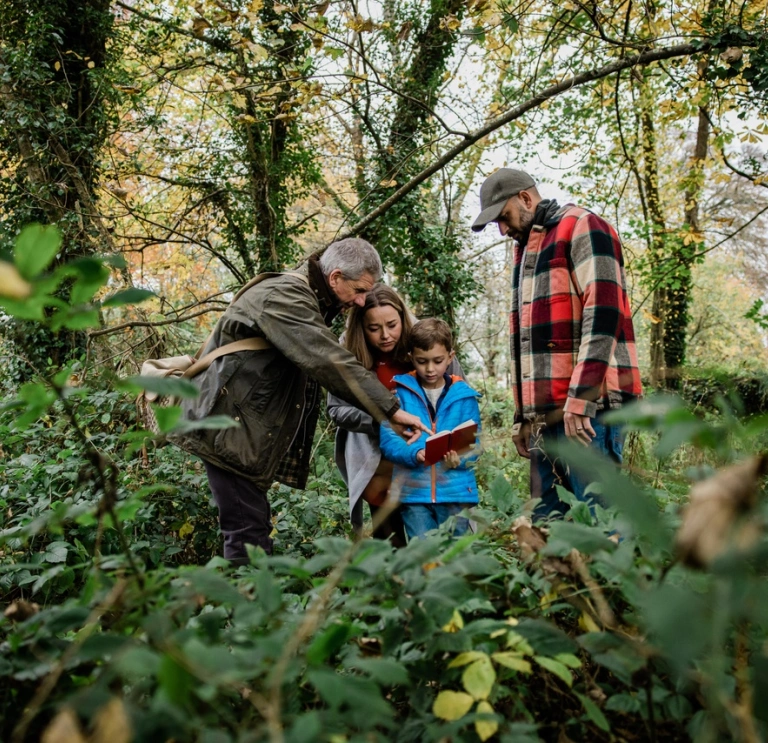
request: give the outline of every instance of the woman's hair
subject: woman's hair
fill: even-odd
[[[345,332],[344,345],[361,363],[368,370],[372,369],[374,364],[374,357],[368,346],[364,332],[365,318],[367,311],[373,308],[385,306],[391,306],[396,310],[401,320],[402,330],[400,337],[393,350],[393,359],[398,362],[408,362],[408,351],[407,344],[413,321],[412,316],[404,301],[396,291],[387,285],[378,283],[366,295],[363,307],[354,306],[349,312]]]

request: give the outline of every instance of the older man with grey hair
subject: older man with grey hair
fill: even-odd
[[[240,425],[222,430],[200,428],[174,436],[174,443],[203,459],[224,535],[224,557],[235,563],[247,563],[247,543],[272,553],[271,512],[266,492],[274,480],[303,489],[308,475],[312,440],[318,416],[320,386],[369,413],[377,421],[388,419],[405,437],[425,429],[416,417],[401,411],[395,397],[341,345],[328,327],[337,314],[355,304],[360,305],[383,271],[381,261],[375,249],[363,239],[349,238],[331,244],[319,258],[314,254],[294,272],[261,275],[237,297],[217,323],[204,354],[248,338],[249,349],[220,356],[193,380],[201,395],[184,403],[184,416],[192,422],[213,415],[228,415]]]

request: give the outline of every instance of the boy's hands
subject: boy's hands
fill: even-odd
[[[446,467],[450,469],[458,467],[460,463],[460,458],[457,452],[453,451],[449,451],[443,458],[443,462]],[[425,460],[425,448],[417,452],[416,458],[419,463],[424,464]]]
[[[452,450],[446,453],[445,457],[443,458],[443,462],[447,469],[452,469],[458,467],[460,463],[460,458],[457,452]]]

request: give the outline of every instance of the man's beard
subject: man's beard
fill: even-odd
[[[519,215],[519,219],[521,226],[518,234],[512,236],[519,242],[525,241],[529,234],[533,224],[535,212],[527,209],[521,205],[518,209]]]

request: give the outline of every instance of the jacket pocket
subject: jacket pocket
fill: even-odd
[[[245,413],[263,414],[271,401],[279,391],[280,386],[290,383],[290,376],[284,358],[273,350],[268,350],[251,352],[240,368],[237,375],[229,386],[229,391]]]
[[[235,469],[248,474],[260,474],[279,453],[275,445],[280,428],[279,421],[267,420],[265,416],[254,413],[236,401],[232,406],[231,416],[240,426],[219,430],[214,441],[214,450],[219,457]]]

